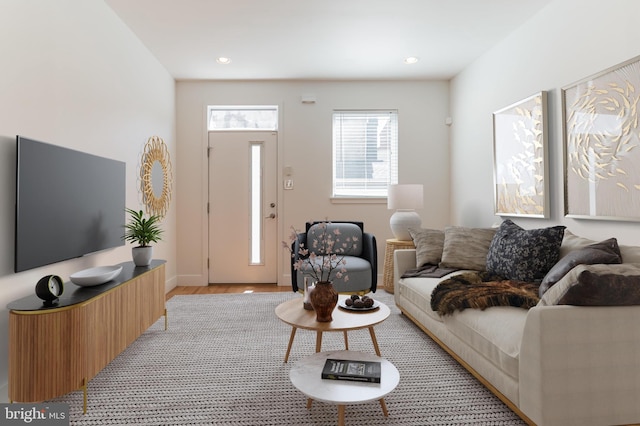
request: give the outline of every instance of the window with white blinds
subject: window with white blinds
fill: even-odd
[[[386,197],[388,185],[397,183],[398,177],[398,114],[396,110],[335,110],[333,114],[333,197]]]

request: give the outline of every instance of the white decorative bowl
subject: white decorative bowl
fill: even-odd
[[[70,280],[74,283],[80,286],[93,286],[102,284],[112,280],[120,274],[122,270],[122,266],[104,266],[100,267],[96,267],[80,271],[75,273],[70,276]]]

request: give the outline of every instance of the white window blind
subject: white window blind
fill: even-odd
[[[397,154],[398,140],[398,115],[396,110],[342,110],[333,112],[333,197],[386,197],[388,185],[397,183],[398,177],[398,158]]]

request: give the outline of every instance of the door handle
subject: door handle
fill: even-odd
[[[275,213],[272,213],[264,218],[268,219],[274,219],[276,217]]]

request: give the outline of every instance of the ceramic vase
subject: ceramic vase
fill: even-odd
[[[337,304],[338,298],[338,294],[331,282],[317,282],[313,291],[310,295],[311,304],[316,313],[316,320],[319,322],[332,322],[332,313]]]
[[[132,248],[132,256],[134,264],[138,267],[149,266],[151,262],[153,254],[153,246],[146,246],[144,247],[136,247]]]

